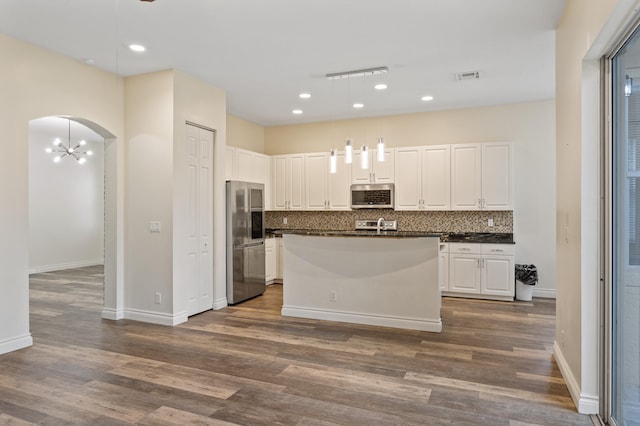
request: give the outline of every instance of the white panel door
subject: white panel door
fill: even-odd
[[[396,210],[416,210],[420,209],[422,205],[421,188],[421,160],[421,148],[415,147],[413,148],[398,148],[395,152],[395,206]]]
[[[188,268],[186,276],[188,289],[187,294],[187,311],[190,316],[211,309],[213,305],[213,290],[212,271],[213,267],[211,246],[212,240],[211,232],[213,219],[212,215],[213,151],[214,135],[212,131],[199,128],[187,124],[186,151],[187,167],[187,204],[188,208],[187,225],[187,250]]]
[[[481,144],[470,144],[468,145],[451,145],[451,210],[479,210],[481,207]]]
[[[324,153],[305,154],[305,188],[306,210],[324,210],[328,208],[327,203],[328,199],[327,192],[327,179],[329,163],[328,160],[328,154]]]
[[[451,200],[450,145],[443,145],[441,146],[433,146],[424,148],[422,152],[422,209],[429,210],[450,210]],[[396,166],[396,181],[401,170]],[[398,150],[396,150],[396,158],[398,154]],[[398,186],[396,183],[396,193]]]
[[[513,210],[513,145],[509,143],[486,143],[482,145],[482,195],[483,201],[482,208],[489,210]]]

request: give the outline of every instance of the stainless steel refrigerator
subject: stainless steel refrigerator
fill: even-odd
[[[226,181],[227,223],[227,300],[229,304],[235,304],[259,295],[263,294],[265,290],[265,257],[264,234],[264,184],[236,181]]]

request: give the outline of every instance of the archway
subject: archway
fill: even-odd
[[[119,211],[118,199],[123,195],[118,193],[118,157],[117,140],[115,135],[100,125],[86,118],[62,115],[58,115],[31,120],[29,124],[29,138],[31,146],[33,123],[43,120],[47,120],[51,123],[60,122],[69,123],[69,128],[82,129],[102,139],[103,147],[99,155],[94,158],[102,162],[99,169],[103,176],[98,182],[102,187],[102,191],[97,188],[92,188],[97,192],[96,196],[103,197],[96,205],[89,207],[89,213],[100,213],[104,220],[98,225],[99,218],[94,218],[85,222],[85,226],[94,226],[100,229],[101,234],[99,243],[102,247],[101,253],[103,257],[104,275],[102,318],[119,319],[123,317],[123,284],[122,261],[123,257],[122,226],[122,215]],[[94,250],[95,241],[87,243],[85,238],[84,243]],[[63,140],[74,135],[62,134]],[[29,205],[30,217],[34,215]],[[89,255],[89,260],[84,260],[90,263],[93,258]],[[30,170],[33,164],[30,160],[29,164]]]

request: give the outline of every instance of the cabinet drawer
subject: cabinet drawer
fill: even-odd
[[[485,255],[498,255],[513,256],[515,251],[515,245],[511,244],[481,244],[481,253]]]
[[[481,244],[459,243],[449,243],[449,253],[472,254],[481,254]]]

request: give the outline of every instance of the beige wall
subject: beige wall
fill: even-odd
[[[164,71],[125,78],[125,122],[128,159],[127,182],[127,261],[126,274],[127,282],[136,284],[125,288],[125,306],[128,311],[159,312],[169,315],[173,312],[172,300],[169,296],[172,292],[172,233],[173,213],[172,209],[173,161],[173,112],[174,96],[173,71]],[[149,221],[161,222],[162,233],[149,233]],[[154,303],[153,292],[160,292],[165,296],[161,306]]]
[[[588,75],[585,71],[590,65],[583,61],[617,2],[612,0],[568,0],[564,13],[557,27],[556,56],[557,130],[557,264],[563,266],[558,271],[556,340],[556,355],[565,361],[569,371],[563,371],[577,404],[582,412],[597,410],[597,338],[597,322],[587,322],[588,318],[595,318],[598,308],[593,281],[597,282],[597,276],[583,276],[583,272],[591,261],[584,256],[584,249],[597,233],[597,221],[586,215],[597,209],[597,202],[585,211],[589,200],[597,197],[597,185],[595,191],[584,177],[597,175],[597,165],[589,164],[584,160],[592,156],[592,149],[584,150],[588,142],[585,125],[596,125],[590,116],[584,116],[585,102],[598,103],[597,95],[592,100],[585,90]],[[591,252],[597,253],[597,247],[590,247]],[[573,382],[578,389],[571,389]]]
[[[532,129],[529,123],[542,124],[537,122],[549,108],[553,108],[553,101],[504,105],[489,107],[452,110],[352,120],[274,127],[270,127],[265,130],[265,153],[270,155],[303,152],[329,151],[333,146],[342,149],[346,138],[351,137],[356,148],[364,143],[372,147],[379,136],[384,136],[386,144],[390,147],[398,147],[443,144],[488,142],[509,140],[526,142],[537,144],[539,139],[553,135],[553,131],[549,132],[548,125],[553,125],[553,118],[544,118],[543,127],[538,130],[543,133],[538,138],[535,134],[527,135]]]
[[[259,125],[232,115],[227,115],[226,123],[227,129],[227,145],[248,150],[253,152],[264,153],[265,145],[265,128]]]
[[[359,147],[364,139],[369,146],[373,146],[378,136],[384,136],[387,146],[394,147],[500,141],[512,141],[515,145],[515,190],[514,233],[517,244],[516,263],[537,264],[541,280],[536,287],[536,296],[554,297],[556,288],[555,235],[555,101],[549,100],[536,102],[405,115],[265,128],[265,152],[270,155],[293,153],[327,151],[334,146],[342,150],[345,137],[353,137],[355,147]]]
[[[30,344],[28,296],[28,161],[29,121],[36,118],[55,115],[67,115],[84,118],[98,124],[113,134],[119,136],[123,135],[123,82],[113,75],[81,63],[0,34],[0,91],[2,98],[0,105],[0,127],[2,131],[2,155],[0,159],[0,244],[0,341],[0,353],[15,349]],[[118,149],[118,144],[114,142],[105,148],[107,158],[123,158]],[[105,303],[115,303],[112,293],[106,294]],[[107,211],[108,217],[117,217],[117,212]]]

